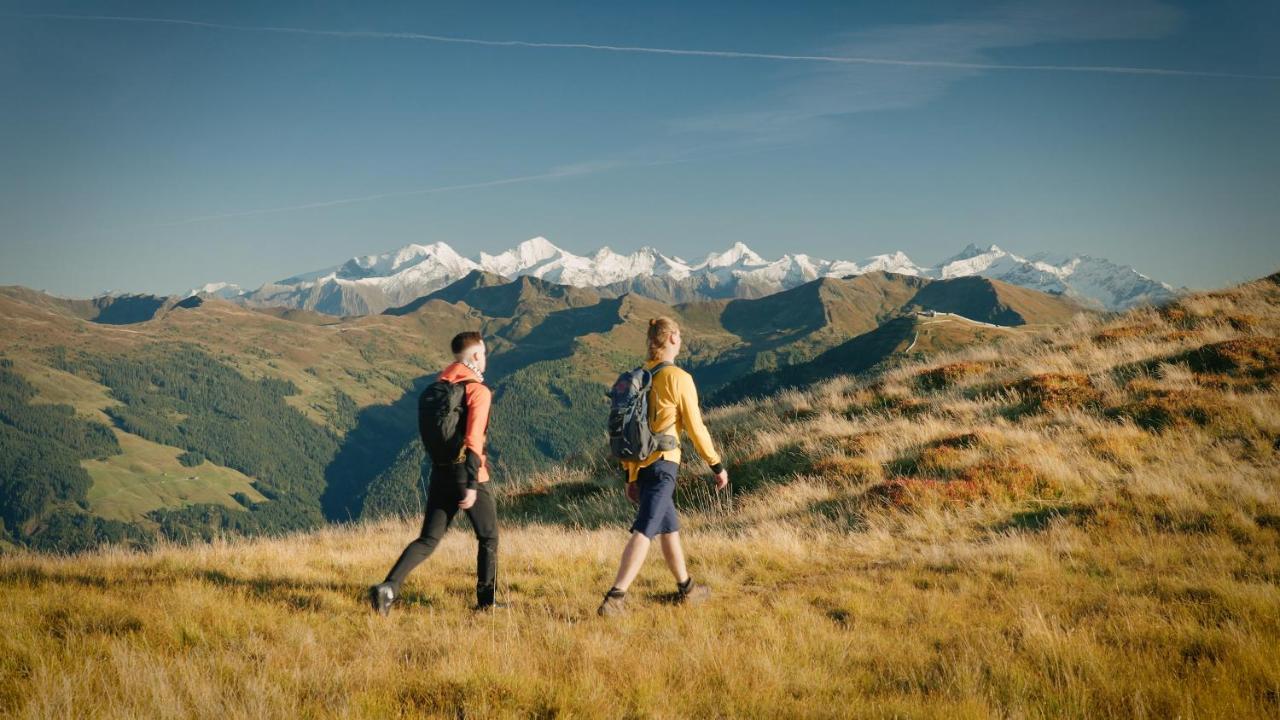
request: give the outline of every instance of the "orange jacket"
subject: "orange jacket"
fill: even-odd
[[[467,380],[475,381],[464,386],[465,400],[467,411],[463,446],[469,470],[469,476],[474,472],[474,478],[468,477],[471,482],[487,482],[489,477],[485,452],[485,444],[492,398],[492,390],[482,383],[476,373],[461,362],[454,362],[445,368],[437,378],[441,381],[456,382]]]

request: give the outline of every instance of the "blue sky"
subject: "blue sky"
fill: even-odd
[[[1272,272],[1280,260],[1280,3],[1164,3],[1151,0],[1033,0],[1028,2],[438,3],[368,3],[0,2],[0,281],[81,297],[107,289],[170,292],[221,279],[249,286],[412,242],[446,241],[465,254],[499,251],[538,234],[573,252],[648,246],[693,258],[742,240],[769,258],[790,251],[846,260],[901,249],[922,265],[937,262],[969,243],[997,243],[1016,252],[1086,253],[1122,262],[1175,285],[1214,287]],[[443,42],[402,33],[485,40],[627,46],[637,51]],[[189,20],[214,25],[52,18],[40,14]],[[656,53],[644,49],[727,51],[809,59]],[[848,57],[924,64],[845,62]]]

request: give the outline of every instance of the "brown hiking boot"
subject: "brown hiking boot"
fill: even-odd
[[[690,586],[686,589],[679,589],[677,595],[677,603],[681,605],[690,606],[695,606],[700,604],[709,598],[711,592],[709,587],[705,585],[690,582]]]
[[[597,611],[598,615],[604,617],[612,617],[625,614],[627,610],[627,605],[625,595],[618,596],[610,593],[605,595],[604,599]]]

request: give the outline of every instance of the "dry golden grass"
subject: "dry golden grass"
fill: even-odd
[[[715,496],[691,477],[706,469],[689,462],[680,496],[692,571],[716,590],[709,605],[691,610],[668,603],[672,581],[654,556],[633,588],[634,610],[622,620],[604,622],[592,614],[624,543],[628,509],[612,482],[587,468],[557,470],[502,489],[501,593],[511,608],[483,616],[470,613],[474,540],[456,529],[406,586],[405,602],[387,619],[371,616],[362,599],[416,529],[414,520],[329,529],[308,535],[58,558],[17,553],[0,557],[0,714],[18,717],[975,717],[1276,717],[1280,710],[1280,390],[1276,389],[1275,338],[1280,337],[1280,285],[1268,280],[1110,319],[1082,318],[1063,328],[894,369],[865,380],[842,378],[765,402],[733,405],[707,414],[738,486],[733,497]]]

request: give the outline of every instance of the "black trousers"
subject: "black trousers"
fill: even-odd
[[[465,463],[449,466],[433,466],[431,476],[423,525],[419,536],[406,547],[386,578],[398,595],[402,583],[409,573],[432,554],[459,510],[458,505],[465,489],[466,479]],[[494,599],[498,537],[496,506],[486,482],[477,486],[477,497],[472,507],[465,511],[475,531],[478,542],[477,563],[477,597],[479,604],[492,603]]]

